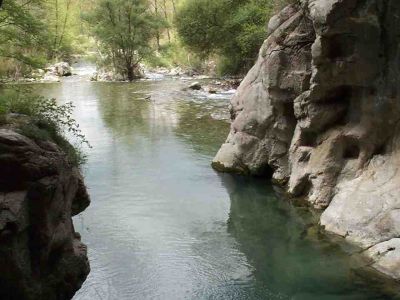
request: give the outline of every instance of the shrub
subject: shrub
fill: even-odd
[[[146,64],[152,67],[165,67],[169,68],[178,66],[195,70],[200,70],[202,67],[202,61],[197,55],[190,52],[185,49],[181,43],[177,42],[171,42],[171,43],[164,45],[160,47],[158,55],[154,55],[146,59]]]
[[[69,102],[65,104],[58,105],[55,99],[50,99],[34,94],[31,90],[26,88],[22,89],[18,88],[6,88],[1,90],[0,99],[0,121],[7,122],[7,115],[14,113],[29,116],[30,118],[28,123],[24,122],[17,127],[20,133],[35,140],[51,140],[61,147],[67,155],[70,162],[76,165],[81,165],[87,160],[81,148],[84,144],[90,147],[90,144],[82,133],[76,120],[71,116],[74,108],[73,104]],[[74,147],[69,143],[66,137],[68,134],[73,136],[76,141]]]
[[[248,71],[254,63],[256,59],[260,48],[267,35],[266,27],[269,19],[273,13],[291,3],[299,2],[297,0],[187,0],[179,9],[175,21],[178,33],[182,41],[188,48],[196,53],[202,58],[206,58],[212,55],[217,55],[220,57],[218,68],[220,75],[228,75],[244,73]]]

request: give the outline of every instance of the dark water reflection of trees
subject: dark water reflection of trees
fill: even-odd
[[[370,284],[358,276],[356,271],[360,266],[360,261],[353,258],[343,250],[342,245],[335,243],[319,231],[316,225],[317,217],[306,208],[295,207],[281,197],[266,180],[239,177],[222,174],[221,179],[230,196],[231,202],[230,216],[228,222],[228,231],[237,241],[241,250],[246,256],[253,269],[253,273],[258,286],[254,289],[261,291],[268,290],[273,292],[286,291],[286,295],[293,299],[392,299],[388,296],[381,294],[382,290],[377,287],[376,292],[372,292]]]

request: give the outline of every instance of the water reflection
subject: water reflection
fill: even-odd
[[[262,299],[265,290],[283,298],[294,299],[389,299],[390,297],[374,289],[354,272],[362,266],[361,262],[344,251],[339,243],[333,243],[325,236],[319,232],[315,224],[317,216],[313,215],[309,210],[295,207],[277,195],[272,186],[266,185],[264,180],[235,177],[222,174],[224,185],[229,192],[231,204],[228,230],[238,243],[240,251],[246,255],[249,264],[253,266],[254,288],[249,299]]]
[[[178,80],[168,80],[130,83],[95,83],[69,80],[60,84],[35,86],[45,96],[55,96],[61,101],[73,101],[76,106],[75,116],[94,148],[90,150],[85,175],[92,201],[91,207],[75,219],[75,226],[88,246],[92,270],[82,289],[75,296],[75,300],[100,299],[370,299],[382,299],[383,295],[378,294],[352,273],[348,256],[337,246],[322,240],[316,240],[308,213],[294,208],[278,198],[270,186],[264,181],[218,174],[210,168],[210,161],[221,143],[225,140],[229,124],[224,120],[216,120],[209,116],[227,112],[228,101],[223,98],[209,99],[181,91],[188,84]]]

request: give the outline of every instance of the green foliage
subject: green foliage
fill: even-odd
[[[229,4],[230,0],[189,0],[181,5],[175,18],[175,23],[178,33],[184,44],[188,46],[193,51],[204,57],[209,55],[223,44],[227,37],[223,35],[225,32],[225,23],[230,13]]]
[[[179,9],[175,21],[178,33],[183,43],[193,51],[197,53],[204,58],[208,57],[213,54],[217,54],[220,58],[218,69],[221,75],[236,74],[245,72],[253,65],[258,53],[259,49],[267,35],[266,28],[267,23],[273,12],[278,2],[280,4],[292,2],[295,0],[187,0]]]
[[[47,62],[57,62],[60,60],[68,60],[72,54],[78,53],[82,54],[92,47],[91,41],[88,37],[84,22],[81,21],[81,15],[83,10],[90,9],[92,1],[68,0],[5,0],[0,10],[0,75],[9,77],[13,76],[17,78],[30,73],[32,68],[43,68]]]
[[[116,72],[125,76],[132,81],[135,77],[135,70],[143,59],[148,56],[153,52],[150,45],[150,40],[157,35],[157,30],[165,25],[163,20],[152,13],[150,10],[147,0],[99,0],[93,11],[86,16],[86,20],[91,24],[93,33],[100,44],[103,60],[112,64]]]
[[[3,2],[3,6],[0,10],[0,57],[17,60],[25,64],[37,66],[43,63],[43,57],[37,54],[37,49],[41,48],[43,41],[43,25],[34,14],[41,9],[41,3],[37,0],[8,0]]]
[[[45,10],[42,14],[45,21],[46,37],[47,54],[48,58],[55,60],[68,60],[71,54],[76,54],[82,50],[82,45],[87,44],[88,36],[85,32],[87,31],[84,23],[81,19],[82,12],[87,9],[91,9],[91,1],[69,0],[42,0],[44,3]]]
[[[77,165],[84,163],[85,159],[80,147],[85,144],[90,147],[90,145],[81,131],[76,121],[72,116],[74,105],[70,102],[60,105],[58,105],[55,99],[48,99],[34,94],[28,89],[6,88],[1,91],[0,98],[0,120],[6,121],[9,114],[14,113],[29,116],[29,123],[23,122],[19,127],[21,133],[36,140],[51,140],[60,146],[67,154],[71,162]],[[71,135],[76,139],[77,143],[75,147],[70,144],[66,139],[66,135]]]
[[[182,67],[197,70],[201,69],[202,64],[202,60],[197,55],[190,52],[178,42],[172,42],[161,46],[159,52],[158,50],[158,55],[153,55],[147,58],[145,62],[148,65],[152,67],[167,67],[165,68]]]

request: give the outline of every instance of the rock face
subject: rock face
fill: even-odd
[[[373,260],[373,266],[380,271],[400,280],[400,248],[398,240],[400,236],[400,103],[399,99],[400,39],[397,28],[400,28],[400,0],[303,0],[287,7],[271,20],[268,27],[269,35],[261,48],[258,60],[241,85],[231,103],[232,126],[227,140],[213,161],[213,165],[217,170],[259,175],[270,173],[274,180],[286,187],[289,195],[307,199],[312,206],[324,210],[320,222],[328,231],[338,234],[368,250],[364,253]]]
[[[75,292],[79,289],[89,272],[89,265],[86,253],[86,246],[81,243],[79,234],[75,232],[71,217],[82,211],[88,206],[90,201],[79,170],[68,163],[63,152],[54,144],[50,142],[36,142],[9,129],[1,128],[0,133],[0,286],[0,299],[36,300],[43,299],[53,300],[71,299]]]

